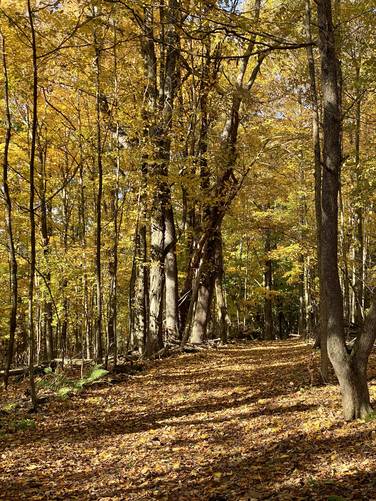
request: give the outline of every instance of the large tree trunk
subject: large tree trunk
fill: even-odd
[[[208,241],[208,244],[205,252],[202,257],[203,263],[203,269],[197,296],[193,321],[192,330],[189,341],[194,344],[202,344],[206,339],[207,327],[210,315],[210,311],[214,288],[215,272],[215,252],[216,240],[215,235],[212,235]]]
[[[153,185],[153,200],[150,221],[150,274],[149,297],[149,321],[146,346],[146,354],[150,355],[159,350],[163,343],[162,321],[163,315],[163,295],[165,284],[165,262],[167,253],[169,267],[167,275],[168,283],[168,290],[166,296],[169,309],[168,313],[169,319],[174,319],[177,325],[177,273],[173,270],[175,249],[174,226],[170,188],[168,181],[168,168],[170,157],[171,140],[169,134],[171,130],[175,95],[177,84],[177,65],[179,50],[179,38],[177,28],[179,21],[179,6],[177,0],[169,0],[167,8],[162,4],[160,9],[160,13],[164,21],[161,32],[162,46],[159,69],[160,79],[160,86],[158,90],[157,75],[157,61],[155,47],[153,24],[153,7],[145,7],[144,12],[144,37],[142,46],[145,74],[147,82],[145,96],[144,117],[151,142],[155,148],[157,158],[150,161],[148,169],[150,181]],[[168,233],[168,238],[166,238],[166,228]],[[178,330],[176,325],[173,330]]]
[[[338,64],[336,56],[334,29],[332,19],[331,0],[318,0],[317,5],[320,43],[322,92],[323,96],[323,159],[322,200],[322,251],[321,258],[327,305],[328,353],[337,377],[339,381],[342,394],[344,415],[347,420],[363,417],[369,413],[371,409],[366,374],[367,362],[376,334],[376,311],[374,303],[366,320],[365,329],[355,345],[351,354],[346,350],[343,315],[343,300],[338,271],[338,198],[340,178],[341,156],[341,122],[338,75]]]
[[[244,55],[241,59],[240,68],[234,88],[229,116],[225,123],[221,136],[220,160],[222,167],[210,195],[214,197],[215,202],[209,202],[203,209],[203,227],[207,227],[220,231],[222,221],[226,210],[236,192],[237,183],[233,171],[236,160],[236,148],[239,125],[239,114],[245,92],[250,92],[258,74],[265,55],[260,56],[252,71],[248,80],[245,84],[245,78],[250,59],[252,55],[256,39],[252,36]],[[190,341],[198,344],[204,340],[209,317],[211,301],[213,294],[215,277],[214,266],[214,261],[216,242],[215,233],[210,233],[206,252],[202,256],[203,261],[202,266],[203,270],[198,294],[192,331]],[[204,112],[201,126],[204,131],[200,138],[200,146],[203,153],[201,165],[201,188],[209,192],[207,167],[205,157],[207,137],[206,100],[200,105]],[[261,0],[255,0],[255,23],[260,18]],[[192,295],[191,301],[195,300]]]

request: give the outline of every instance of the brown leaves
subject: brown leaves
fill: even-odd
[[[312,350],[301,343],[276,342],[233,346],[202,354],[186,355],[151,365],[148,372],[117,385],[92,389],[65,402],[51,401],[34,417],[35,429],[26,429],[5,435],[0,442],[0,499],[72,499],[187,500],[312,499],[327,499],[329,495],[340,495],[348,499],[367,499],[372,497],[375,487],[376,451],[375,422],[343,423],[339,418],[338,387],[309,387],[308,364]],[[7,415],[6,420],[22,418],[19,408],[17,414]]]

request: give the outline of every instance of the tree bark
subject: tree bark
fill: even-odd
[[[375,298],[367,318],[364,330],[349,354],[346,348],[343,315],[343,300],[338,271],[338,198],[342,157],[341,152],[341,119],[338,74],[338,64],[335,46],[335,36],[332,18],[332,8],[330,0],[318,0],[317,6],[320,42],[321,74],[323,101],[323,167],[322,190],[322,268],[325,286],[328,316],[327,326],[328,334],[328,351],[330,360],[333,366],[341,388],[344,417],[348,420],[365,417],[371,410],[366,373],[368,357],[371,351],[376,334],[376,315]]]
[[[40,171],[40,187],[39,191],[40,195],[41,223],[41,232],[42,236],[44,261],[46,270],[44,275],[47,288],[50,289],[51,277],[49,258],[50,251],[49,246],[51,234],[51,225],[49,220],[51,211],[50,203],[46,199],[47,188],[46,169],[47,143],[42,146],[41,141],[38,141],[39,145]],[[44,354],[49,362],[55,357],[54,350],[53,329],[52,325],[53,317],[53,312],[52,303],[50,295],[47,290],[47,294],[43,294],[42,314],[43,322],[43,344],[46,348]]]
[[[0,33],[2,48],[3,77],[4,83],[5,132],[3,160],[2,183],[2,190],[6,205],[6,222],[8,237],[8,245],[10,274],[11,309],[9,319],[9,338],[7,348],[7,354],[4,381],[5,388],[7,390],[9,374],[13,358],[15,338],[17,323],[18,289],[18,282],[17,271],[18,265],[16,255],[16,249],[14,239],[13,225],[12,202],[10,193],[8,180],[9,164],[9,148],[11,140],[12,126],[9,99],[9,83],[7,63],[6,42],[4,36]]]
[[[264,279],[265,292],[264,307],[264,340],[273,340],[275,337],[274,333],[273,318],[273,304],[272,300],[271,293],[273,286],[273,270],[272,261],[268,255],[271,250],[271,239],[270,230],[268,229],[266,234],[265,245],[266,260],[265,264]]]
[[[196,302],[191,334],[189,339],[192,344],[202,344],[206,339],[207,327],[210,316],[210,311],[214,288],[215,274],[215,257],[217,240],[214,233],[208,241],[208,244],[205,252],[202,257],[203,264],[202,267],[202,272]]]
[[[355,322],[357,326],[361,327],[363,323],[364,313],[363,297],[364,295],[364,233],[364,218],[361,200],[362,189],[361,172],[360,144],[361,130],[361,103],[362,99],[361,92],[360,69],[360,64],[356,64],[356,75],[355,79],[356,91],[355,122],[355,165],[356,187],[356,194],[355,198],[356,202],[355,218],[356,222],[355,227],[355,282],[354,287],[355,291]]]
[[[165,210],[165,246],[168,250],[166,254],[165,263],[165,319],[166,340],[176,340],[179,338],[178,293],[178,274],[176,250],[176,232],[172,207],[169,205]]]
[[[312,107],[313,111],[312,116],[312,135],[314,154],[315,203],[317,256],[319,284],[319,327],[318,338],[320,346],[320,372],[324,383],[328,381],[329,373],[329,360],[327,348],[327,316],[325,294],[325,282],[323,277],[321,259],[321,249],[322,235],[321,237],[322,205],[321,201],[322,193],[322,166],[320,136],[320,124],[319,101],[316,80],[316,73],[314,57],[312,45],[307,46],[308,67],[310,80],[310,91]],[[312,43],[312,17],[311,4],[310,0],[306,0],[306,34],[308,43]]]
[[[226,299],[224,289],[224,274],[223,251],[223,244],[221,231],[217,233],[217,243],[215,247],[215,283],[216,305],[216,313],[220,339],[224,344],[227,343],[229,327],[231,323],[228,313]]]
[[[130,343],[133,349],[138,350],[140,354],[144,352],[148,326],[148,284],[147,261],[147,237],[145,200],[146,194],[146,174],[143,173],[141,192],[139,198],[138,218],[134,240],[134,249],[130,287],[129,316],[130,314]]]
[[[97,362],[101,363],[103,358],[103,338],[102,331],[103,309],[102,271],[101,268],[101,247],[102,225],[102,207],[103,185],[102,141],[101,122],[101,47],[96,33],[94,33],[95,64],[96,74],[96,109],[97,149],[97,177],[96,214],[96,244],[95,267],[97,303],[96,320],[96,358]]]
[[[160,84],[158,93],[157,74],[157,61],[154,44],[153,21],[153,7],[145,8],[143,52],[144,63],[147,80],[147,103],[148,113],[144,114],[148,121],[149,135],[152,143],[155,147],[157,158],[148,165],[149,177],[153,184],[153,199],[150,222],[150,274],[149,297],[149,323],[147,335],[146,354],[150,355],[159,350],[163,344],[162,320],[163,316],[163,292],[165,287],[166,304],[169,327],[174,323],[173,329],[177,333],[177,274],[176,269],[174,223],[170,187],[168,181],[168,169],[170,158],[171,139],[169,134],[171,130],[176,89],[178,84],[177,77],[177,65],[179,53],[179,36],[177,30],[179,22],[179,4],[177,0],[169,0],[165,13],[163,4],[161,10],[165,24],[161,33],[166,49],[161,51],[162,56],[160,62]],[[169,269],[165,271],[165,264],[169,264]]]
[[[35,352],[34,313],[33,308],[34,304],[34,286],[36,263],[36,230],[34,200],[35,200],[35,166],[36,144],[38,120],[38,77],[37,54],[36,32],[34,25],[34,14],[32,10],[30,0],[27,3],[32,45],[33,90],[32,116],[29,167],[29,207],[30,229],[30,263],[29,276],[28,299],[28,319],[29,341],[29,376],[32,407],[35,411],[37,408],[37,397],[33,372]]]

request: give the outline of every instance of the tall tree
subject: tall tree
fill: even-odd
[[[339,76],[338,71],[339,66],[336,53],[335,31],[333,25],[331,0],[318,0],[317,8],[320,42],[321,70],[321,80],[323,100],[323,167],[322,190],[322,238],[321,257],[327,312],[328,353],[341,387],[344,416],[349,420],[366,416],[372,410],[367,382],[367,370],[368,358],[376,337],[376,302],[374,298],[366,319],[363,331],[349,354],[345,341],[343,299],[338,270],[338,198],[342,158],[341,141],[342,130],[341,123]]]
[[[324,382],[328,381],[329,362],[327,350],[327,332],[326,327],[327,323],[326,314],[326,305],[324,285],[322,274],[321,247],[321,227],[322,211],[321,207],[322,175],[321,147],[320,142],[320,123],[319,100],[316,79],[316,71],[315,62],[312,44],[313,39],[312,32],[312,12],[310,0],[306,0],[306,7],[305,26],[308,45],[307,52],[308,67],[310,87],[310,98],[312,109],[312,136],[314,155],[315,202],[316,226],[317,240],[317,257],[319,281],[319,331],[317,335],[321,353],[321,375]]]
[[[35,196],[35,164],[38,118],[38,70],[37,47],[36,33],[34,21],[34,13],[32,9],[30,0],[28,0],[27,8],[30,27],[32,46],[32,69],[33,73],[32,88],[33,99],[32,100],[32,116],[29,165],[29,207],[30,229],[30,259],[28,299],[29,303],[29,315],[28,319],[29,323],[29,368],[30,390],[33,409],[37,409],[37,398],[34,377],[35,340],[34,321],[34,284],[36,268],[36,233],[35,210],[34,204]]]
[[[9,82],[7,60],[7,50],[5,36],[0,32],[2,56],[4,91],[4,105],[5,113],[4,113],[6,125],[5,131],[3,159],[2,182],[2,190],[6,205],[6,221],[8,237],[8,246],[10,269],[11,308],[9,320],[9,339],[7,349],[7,356],[4,379],[5,389],[8,385],[9,372],[11,367],[14,351],[15,334],[17,323],[18,283],[17,271],[18,267],[14,237],[13,225],[12,202],[10,191],[8,178],[9,168],[9,149],[11,141],[12,127],[9,98]]]

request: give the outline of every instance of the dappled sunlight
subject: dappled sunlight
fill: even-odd
[[[54,400],[47,403],[40,414],[34,415],[35,429],[4,435],[0,448],[2,461],[0,498],[5,491],[9,499],[43,499],[43,492],[49,492],[49,499],[65,499],[206,500],[215,495],[222,495],[227,500],[245,500],[252,496],[261,499],[324,499],[333,494],[342,495],[348,499],[369,499],[374,491],[376,461],[374,424],[362,422],[344,423],[340,416],[338,386],[313,387],[308,384],[305,363],[312,350],[303,343],[289,343],[277,343],[247,344],[222,348],[150,363],[147,371],[115,385],[89,388],[83,393],[67,400]],[[371,359],[371,376],[375,374],[375,361]],[[371,394],[376,398],[376,386],[371,384]],[[318,353],[314,358],[316,371],[318,367]]]

